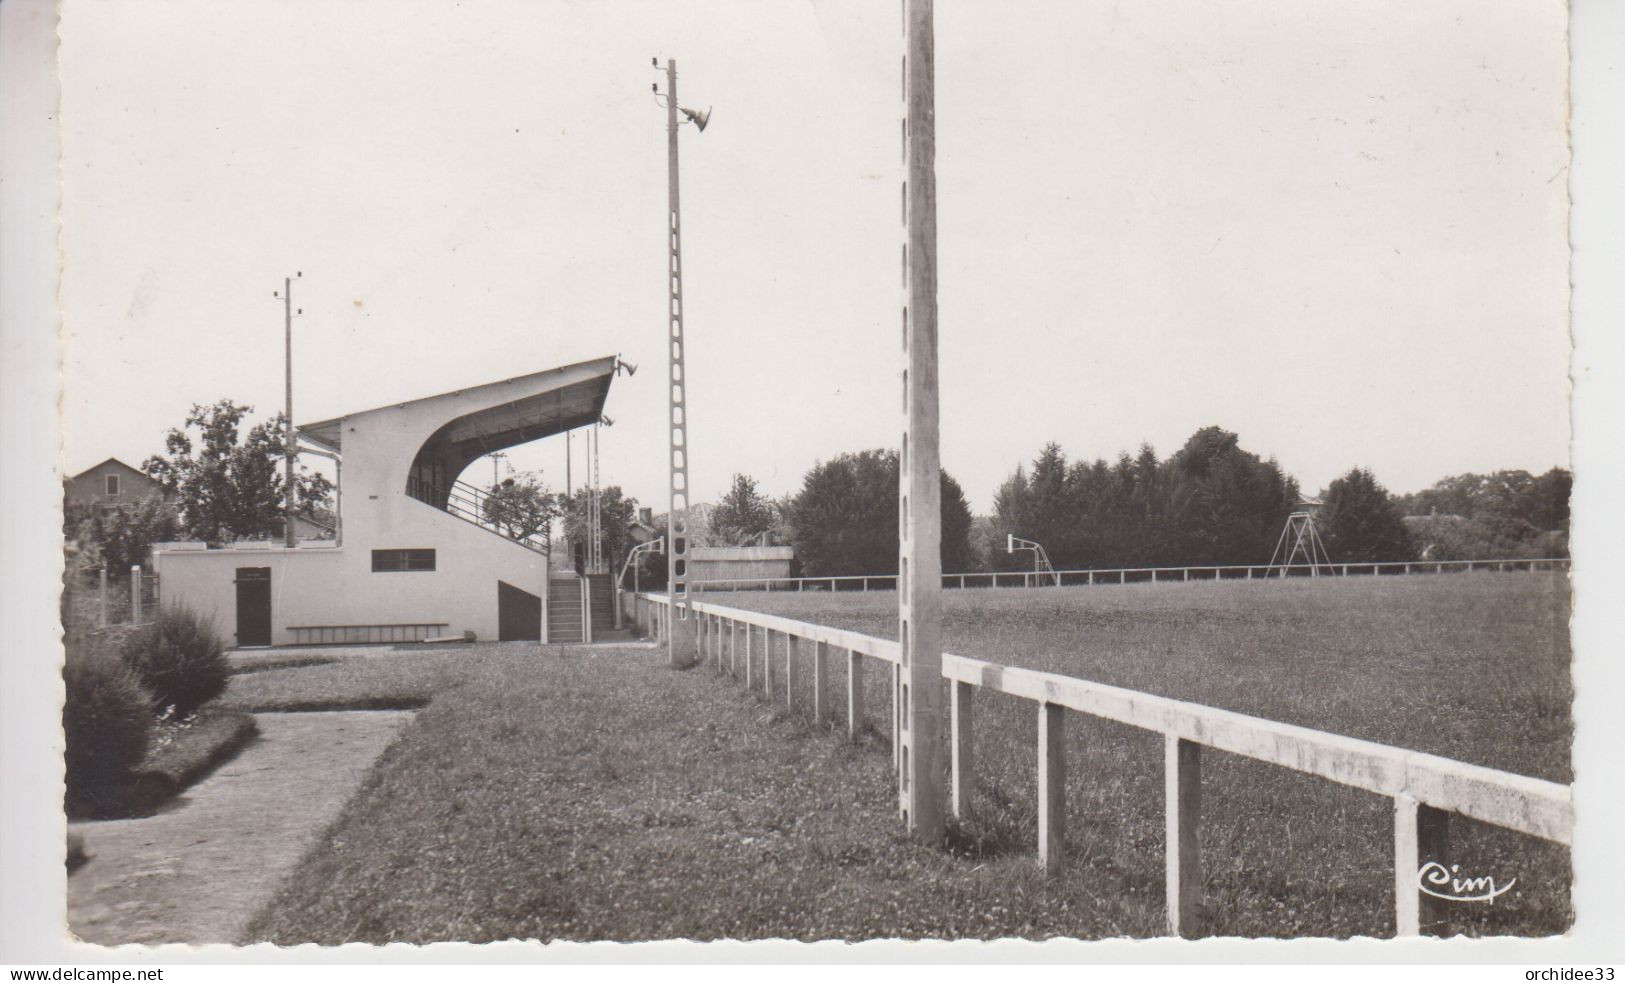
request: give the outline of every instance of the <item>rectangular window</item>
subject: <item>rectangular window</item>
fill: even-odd
[[[117,496],[120,492],[120,479],[118,475],[112,474],[108,474],[104,476],[105,480],[105,494],[111,496]]]
[[[372,572],[389,572],[434,571],[436,567],[435,549],[398,549],[396,550],[372,550]]]

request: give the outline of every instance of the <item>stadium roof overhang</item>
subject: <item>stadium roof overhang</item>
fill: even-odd
[[[457,473],[480,456],[599,422],[618,361],[614,355],[597,359],[539,372],[300,426],[298,435],[316,446],[342,455],[345,422],[366,415],[390,413],[409,409],[433,412],[437,403],[451,416],[426,440],[417,457],[437,459]]]

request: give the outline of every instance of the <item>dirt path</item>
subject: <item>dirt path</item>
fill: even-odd
[[[100,945],[235,942],[249,919],[342,808],[367,769],[414,714],[408,711],[257,714],[260,738],[157,815],[142,819],[75,823],[71,827],[83,834],[91,860],[67,879],[68,927],[82,940]]]

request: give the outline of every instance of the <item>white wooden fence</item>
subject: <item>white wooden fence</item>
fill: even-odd
[[[1323,564],[1317,569],[1305,564],[1286,566],[1248,565],[1178,566],[1069,570],[1040,573],[1029,571],[943,574],[944,588],[1074,586],[1144,582],[1186,582],[1196,580],[1262,580],[1277,577],[1339,576],[1337,577],[1487,571],[1567,570],[1571,561],[1565,558],[1470,560]],[[845,590],[850,591],[895,590],[896,576],[891,574],[814,577],[690,581],[690,591],[715,591],[761,590],[768,591]]]
[[[1200,818],[1202,748],[1214,748],[1389,797],[1393,803],[1395,913],[1398,935],[1419,935],[1423,898],[1418,875],[1427,860],[1446,861],[1451,813],[1571,846],[1573,816],[1571,787],[1436,756],[1051,673],[1006,666],[944,653],[941,672],[950,683],[951,808],[955,816],[967,815],[974,768],[974,692],[978,688],[1031,701],[1037,714],[1038,855],[1047,872],[1058,872],[1062,863],[1066,763],[1063,751],[1067,711],[1084,713],[1162,734],[1164,740],[1167,920],[1173,935],[1202,935],[1201,864],[1197,834]],[[828,669],[832,649],[846,652],[848,735],[856,741],[862,727],[864,658],[887,664],[892,678],[894,757],[896,744],[900,657],[897,642],[762,613],[694,601],[690,630],[697,632],[699,657],[716,668],[737,675],[742,660],[746,686],[791,704],[810,654],[814,718],[823,723],[833,719]],[[637,593],[632,602],[634,618],[646,633],[663,639],[672,628],[666,596]],[[774,636],[783,638],[781,669],[775,666]]]

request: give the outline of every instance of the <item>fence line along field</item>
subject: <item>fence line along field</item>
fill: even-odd
[[[1563,783],[1570,781],[1571,701],[1568,580],[1562,573],[1508,573],[1447,577],[1134,586],[1109,590],[953,591],[945,596],[945,648],[959,655],[1072,676]],[[1216,752],[1204,770],[1201,838],[1209,932],[1227,936],[1384,935],[1393,931],[1392,813],[1388,799]],[[1072,876],[1098,878],[1104,891],[1157,891],[1162,873],[1162,750],[1159,736],[1081,715],[1068,730],[1067,822]],[[1451,856],[1467,869],[1517,886],[1492,903],[1453,903],[1435,930],[1483,935],[1561,933],[1571,920],[1569,856],[1562,846],[1459,818],[1452,827]],[[978,693],[973,812],[959,836],[989,857],[1032,852],[1036,837],[1035,722],[1029,703],[999,694]],[[895,639],[893,598],[883,594],[741,594],[709,594],[708,601]],[[888,707],[890,695],[871,672],[865,706]]]

